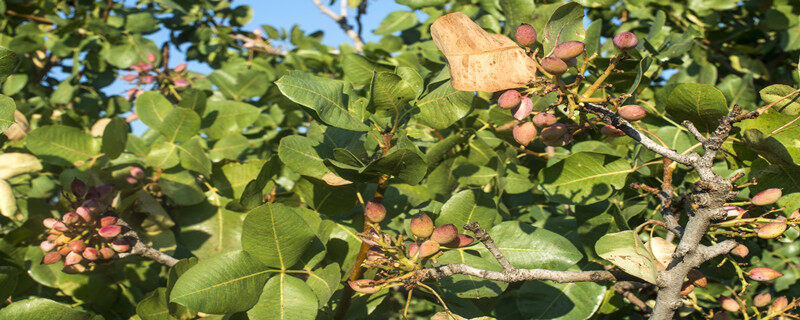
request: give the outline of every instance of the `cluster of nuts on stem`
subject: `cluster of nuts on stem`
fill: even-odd
[[[45,264],[53,264],[63,260],[64,272],[71,273],[79,273],[91,270],[97,263],[109,261],[117,257],[117,253],[130,251],[131,246],[129,241],[121,236],[124,227],[118,224],[118,219],[110,209],[109,202],[112,197],[113,187],[109,185],[101,185],[89,188],[82,180],[76,179],[71,184],[71,197],[68,193],[64,196],[70,199],[70,206],[74,211],[67,212],[59,220],[52,218],[44,219],[43,224],[47,228],[46,239],[41,242],[40,247],[46,253],[40,263]]]
[[[530,96],[535,95],[543,96],[551,92],[559,92],[560,100],[555,105],[567,102],[572,110],[580,103],[591,101],[590,97],[613,69],[614,65],[623,57],[626,51],[635,48],[638,44],[638,38],[630,32],[623,32],[614,37],[613,42],[615,46],[622,54],[614,57],[608,70],[591,86],[582,95],[578,95],[577,90],[586,68],[586,63],[595,56],[585,57],[585,44],[579,41],[568,41],[558,44],[553,50],[551,55],[540,59],[535,54],[539,51],[534,51],[531,56],[543,72],[549,77],[534,79],[531,86],[527,87],[522,90],[514,89],[507,90],[500,95],[497,101],[499,107],[510,110],[514,118],[522,122],[515,125],[512,132],[514,139],[523,146],[527,146],[534,141],[538,134],[543,144],[550,146],[564,146],[572,141],[573,136],[568,125],[558,122],[556,116],[546,110],[535,114],[530,121],[524,121],[533,115],[534,103]],[[519,43],[527,49],[536,42],[537,35],[535,29],[531,25],[523,24],[516,29],[515,37]],[[620,116],[629,121],[637,121],[643,119],[647,114],[646,110],[638,105],[625,105],[616,109]],[[622,131],[611,125],[605,125],[599,130],[603,134],[610,137],[620,137],[625,135]],[[570,69],[575,67],[577,77],[574,83],[565,85],[560,77]],[[579,67],[577,58],[584,54],[584,65]]]
[[[377,280],[369,279],[361,279],[347,282],[354,291],[367,294],[376,292],[382,289],[407,284],[413,284],[414,271],[423,268],[426,263],[440,254],[442,249],[465,247],[473,243],[474,239],[470,236],[458,233],[456,226],[452,224],[436,226],[431,218],[424,213],[420,213],[410,218],[410,228],[413,238],[408,240],[402,235],[395,236],[382,232],[379,223],[386,217],[386,210],[383,205],[373,202],[368,202],[365,207],[365,216],[369,226],[368,230],[359,235],[364,242],[371,246],[363,263],[363,267],[378,269]]]
[[[139,87],[144,85],[157,84],[165,84],[170,83],[175,88],[182,88],[187,87],[191,84],[186,78],[186,64],[182,63],[173,68],[168,74],[161,71],[153,65],[157,59],[154,53],[148,53],[147,58],[147,62],[139,62],[129,67],[134,72],[120,77],[124,80],[136,85],[136,87],[127,90],[127,100],[131,100],[145,91]]]

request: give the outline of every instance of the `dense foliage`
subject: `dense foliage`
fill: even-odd
[[[323,33],[301,29],[242,29],[258,12],[225,0],[116,0],[0,0],[0,149],[0,319],[378,319],[448,317],[512,319],[640,319],[649,314],[663,282],[658,280],[680,239],[665,220],[669,210],[683,227],[699,210],[691,195],[704,192],[705,175],[689,165],[673,162],[621,132],[622,126],[584,108],[595,103],[632,122],[628,127],[682,156],[709,150],[698,139],[711,136],[731,110],[763,113],[737,123],[713,160],[713,172],[725,178],[741,177],[725,208],[729,221],[714,221],[698,235],[708,247],[732,239],[741,244],[690,272],[677,313],[695,319],[786,317],[800,291],[800,231],[800,142],[799,101],[800,4],[794,1],[739,1],[583,0],[574,2],[519,0],[396,0],[408,9],[390,13],[372,33],[382,36],[380,42],[332,47],[321,44]],[[459,11],[490,33],[509,35],[526,61],[504,60],[504,74],[540,74],[516,96],[454,88],[447,60],[430,33],[434,20]],[[590,282],[496,281],[465,274],[422,277],[418,270],[459,263],[483,270],[507,271],[481,235],[484,229],[514,268],[565,271],[609,270],[625,277]],[[343,30],[357,38],[356,16],[368,11],[370,2],[347,0],[352,16],[339,16]],[[168,65],[175,50],[215,71],[199,74],[185,64]],[[131,89],[122,95],[109,95],[104,89],[121,80]],[[159,30],[169,30],[169,42],[155,43],[150,37]],[[142,135],[131,134],[132,122],[148,127]],[[629,31],[638,44],[622,38]]]

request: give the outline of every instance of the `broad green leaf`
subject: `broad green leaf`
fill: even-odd
[[[85,320],[94,319],[93,315],[78,308],[74,308],[64,304],[45,298],[34,297],[28,299],[17,301],[1,309],[0,310],[0,319],[17,320],[41,319],[56,320]]]
[[[396,0],[397,4],[405,5],[413,9],[419,9],[424,7],[435,6],[440,6],[448,2],[445,0]]]
[[[591,56],[593,54],[598,53],[601,47],[600,39],[602,32],[602,28],[603,20],[595,20],[590,23],[586,29],[585,34],[585,52],[587,56]]]
[[[101,52],[101,56],[112,65],[119,68],[126,68],[138,62],[148,62],[147,57],[150,52],[157,57],[156,66],[160,59],[160,55],[159,48],[152,40],[145,38],[138,34],[125,37],[123,43],[115,45],[108,45],[106,41],[102,43],[106,44]]]
[[[72,85],[70,78],[61,82],[58,86],[53,92],[49,101],[53,104],[62,105],[70,103],[73,99],[78,89],[78,87]]]
[[[752,75],[746,75],[742,78],[732,74],[725,77],[717,86],[723,93],[730,106],[739,104],[743,109],[748,110],[755,107],[756,99],[756,93]]]
[[[347,185],[335,186],[329,185],[323,181],[311,178],[297,180],[294,190],[304,203],[314,210],[321,213],[331,216],[337,216],[346,213],[356,207],[358,199],[357,196],[357,190],[354,185]]]
[[[146,125],[151,128],[157,129],[160,128],[163,121],[173,108],[171,103],[162,95],[156,91],[148,91],[139,95],[134,102],[135,108],[139,119]]]
[[[235,200],[229,207],[234,210],[243,212],[248,211],[262,204],[263,202],[263,190],[271,180],[272,177],[279,173],[281,166],[280,160],[274,155],[265,163],[264,163],[260,169],[256,178],[248,182],[243,191],[240,198]]]
[[[461,298],[475,299],[499,296],[509,285],[506,283],[493,281],[467,275],[454,275],[449,277],[445,277],[439,280],[439,284],[445,292],[449,293]],[[463,263],[476,268],[493,271],[501,271],[502,267],[497,262],[493,256],[485,254],[480,254],[471,250],[450,250],[445,252],[436,260],[440,264],[456,264]]]
[[[207,157],[204,149],[201,144],[202,137],[196,137],[183,143],[178,146],[181,166],[186,169],[194,171],[207,176],[211,174],[211,162]]]
[[[124,150],[126,145],[129,129],[128,125],[123,118],[114,117],[106,126],[103,132],[101,150],[101,152],[111,159],[117,159]]]
[[[364,173],[371,174],[377,176],[381,174],[389,174],[403,183],[414,185],[419,183],[424,177],[427,171],[427,165],[422,157],[415,151],[410,149],[402,148],[397,149],[369,164],[364,169]]]
[[[474,92],[468,92],[455,90],[451,85],[449,80],[448,82],[441,83],[432,90],[430,85],[421,98],[417,101],[416,106],[419,110],[414,116],[415,120],[432,127],[438,129],[446,128],[470,113],[473,107]]]
[[[247,314],[251,319],[258,319],[301,320],[306,319],[311,320],[315,319],[317,312],[317,300],[314,291],[303,281],[298,278],[282,273],[280,273],[269,279],[265,285],[257,303]]]
[[[585,33],[583,25],[584,9],[580,4],[572,2],[563,5],[557,8],[553,14],[548,20],[541,35],[541,42],[543,46],[543,52],[546,53],[545,56],[549,56],[558,44],[568,41],[584,41]]]
[[[341,269],[337,263],[332,263],[322,268],[320,268],[309,271],[309,276],[305,283],[315,292],[319,309],[325,306],[336,291],[339,285],[341,278]]]
[[[412,84],[407,82],[397,75],[389,72],[380,72],[375,74],[371,81],[370,92],[371,98],[368,109],[379,115],[397,117],[404,113],[409,106],[408,102],[414,99],[418,93]]]
[[[780,131],[777,130],[795,119],[795,117],[783,114],[774,110],[769,110],[757,118],[743,121],[740,125],[741,129],[745,133],[752,129],[758,130],[764,134],[765,138],[771,139],[774,138],[788,151],[791,156],[793,164],[798,162],[794,159],[800,160],[800,126],[795,123],[784,128]],[[754,151],[759,152],[759,149]]]
[[[21,91],[28,83],[29,77],[27,74],[23,74],[17,73],[19,74],[12,74],[6,78],[6,82],[2,84],[2,93],[6,95],[13,95]]]
[[[264,265],[243,251],[230,251],[202,261],[191,268],[178,278],[170,294],[170,301],[200,312],[222,314],[249,310],[256,304],[271,271]]]
[[[71,165],[75,162],[89,159],[99,154],[101,144],[99,139],[95,139],[88,134],[77,128],[60,125],[50,125],[37,128],[29,133],[25,139],[26,147],[41,159],[47,162],[58,165]]]
[[[16,105],[13,99],[9,97],[4,95],[0,95],[0,132],[6,131],[9,127],[15,123],[14,113],[16,109]]]
[[[800,98],[800,93],[796,93],[792,94],[796,89],[786,85],[780,84],[774,84],[762,89],[759,93],[763,101],[768,104],[775,102],[772,108],[786,115],[793,116],[800,114],[800,102],[798,102],[798,98]],[[789,96],[781,101],[780,99],[785,96]]]
[[[264,95],[270,84],[269,74],[253,69],[242,70],[237,73],[233,74],[228,70],[221,69],[215,71],[209,76],[209,80],[217,86],[226,97],[238,101],[240,101],[245,98]]]
[[[566,238],[554,232],[525,223],[517,221],[506,221],[493,227],[489,232],[497,246],[512,265],[518,268],[534,268],[556,270],[565,270],[574,265],[583,258],[583,254]],[[484,247],[479,247],[479,251],[491,256]]]
[[[143,320],[173,320],[174,318],[169,314],[168,303],[166,293],[166,288],[162,287],[156,289],[138,303],[136,307],[136,314]]]
[[[598,8],[601,7],[607,7],[612,5],[616,3],[616,1],[614,0],[579,0],[575,2],[577,2],[586,7]]]
[[[178,208],[175,213],[181,232],[180,243],[199,258],[205,259],[220,253],[241,249],[241,238],[242,223],[246,215],[225,209],[225,207],[231,200],[223,197],[218,194],[208,191],[204,202],[191,206]]]
[[[315,232],[308,225],[293,209],[282,204],[270,203],[258,207],[250,211],[244,221],[242,229],[242,246],[244,250],[269,267],[285,270],[292,267],[299,261],[306,249],[316,237]]]
[[[452,134],[445,138],[437,142],[427,149],[425,155],[429,170],[432,170],[445,158],[448,152],[458,145],[467,141],[467,139],[475,132],[471,131],[463,131]]]
[[[225,159],[233,160],[237,160],[243,152],[253,145],[251,143],[247,138],[240,134],[234,134],[221,139],[214,143],[213,148],[209,150],[208,157],[215,162]]]
[[[614,190],[624,188],[627,175],[633,170],[628,160],[612,156],[590,152],[580,152],[571,155],[543,169],[539,173],[540,186],[549,200],[561,203],[585,205],[605,200],[613,194]]]
[[[10,74],[14,72],[20,60],[16,53],[4,47],[0,46],[0,84],[2,84]]]
[[[211,100],[207,102],[205,113],[202,120],[202,126],[209,139],[218,139],[235,134],[240,133],[256,121],[261,111],[257,108],[247,103],[225,100]]]
[[[19,281],[20,274],[20,270],[15,267],[9,266],[0,266],[0,299],[6,300],[13,294],[16,288]]]
[[[756,152],[773,164],[778,164],[788,166],[794,166],[795,164],[787,148],[776,139],[772,137],[768,137],[764,133],[757,129],[747,129],[742,134],[744,143],[752,150]]]
[[[233,162],[225,164],[221,169],[222,175],[215,173],[212,179],[214,185],[224,197],[233,199],[240,198],[247,184],[251,181],[258,175],[266,160],[260,159],[252,159],[245,162]]]
[[[200,117],[193,110],[180,107],[176,107],[171,110],[157,127],[155,127],[160,133],[166,137],[167,141],[172,142],[182,142],[187,140],[196,134],[200,127]]]
[[[605,287],[593,282],[559,283],[540,281],[526,281],[522,285],[517,296],[517,304],[521,313],[528,319],[549,319],[556,320],[590,319],[602,303],[606,291]]]
[[[190,258],[182,259],[168,270],[167,277],[166,291],[164,295],[164,299],[168,304],[169,313],[174,317],[180,319],[192,318],[196,316],[196,312],[191,310],[186,307],[176,303],[169,302],[169,297],[179,277],[198,263],[198,258],[194,257]]]
[[[677,86],[670,92],[665,109],[669,115],[679,122],[686,120],[692,121],[700,132],[710,132],[714,130],[722,117],[726,115],[728,111],[728,105],[725,97],[722,92],[712,86],[706,84],[690,83],[685,83]]]
[[[344,79],[356,85],[368,85],[373,77],[373,74],[377,72],[388,72],[392,70],[389,68],[375,63],[362,55],[351,53],[345,53],[341,55],[340,65],[344,74]]]
[[[275,82],[282,93],[293,101],[315,111],[321,120],[329,125],[345,129],[357,131],[367,131],[368,128],[357,114],[357,110],[351,110],[350,105],[355,101],[349,101],[354,98],[346,93],[352,90],[351,86],[343,81],[314,76],[296,70],[285,75]]]
[[[652,254],[644,245],[639,238],[635,231],[630,230],[605,235],[599,239],[595,245],[595,250],[598,255],[628,273],[651,283],[655,283],[658,275],[654,258]]]
[[[179,154],[178,155],[179,149],[176,144],[168,142],[160,142],[160,143],[153,145],[149,153],[145,159],[145,163],[149,166],[164,169],[168,169],[177,165],[180,161]]]
[[[499,3],[506,19],[505,24],[507,29],[506,34],[513,35],[517,27],[524,23],[529,23],[533,15],[535,5],[533,0],[500,0]]]
[[[373,32],[378,35],[389,35],[396,32],[405,30],[414,27],[417,23],[417,17],[414,12],[406,11],[395,11],[388,14],[388,15]]]
[[[460,232],[464,232],[463,226],[472,222],[476,222],[483,228],[488,230],[493,226],[497,215],[497,210],[496,205],[492,196],[477,189],[469,189],[458,192],[454,195],[442,206],[441,211],[436,219],[436,225],[453,224],[458,228]]]
[[[205,197],[202,191],[195,181],[195,177],[185,170],[181,170],[176,172],[165,172],[161,177],[159,181],[163,193],[173,201],[180,205],[191,205],[199,203],[203,201]]]
[[[181,107],[193,110],[199,115],[205,114],[205,110],[207,103],[207,94],[203,90],[188,88],[190,89],[185,89],[180,93],[181,97],[181,101],[178,102],[178,106]]]
[[[278,149],[278,154],[281,160],[287,167],[300,174],[317,178],[322,178],[325,174],[330,172],[323,162],[323,160],[318,151],[321,147],[319,142],[304,136],[294,135],[281,139]]]
[[[126,15],[125,21],[125,25],[124,29],[129,32],[134,33],[148,33],[157,31],[159,28],[159,22],[153,14],[149,12],[140,12],[136,13],[131,13]]]

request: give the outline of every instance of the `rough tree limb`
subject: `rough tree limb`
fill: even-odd
[[[341,14],[338,14],[334,12],[329,8],[323,4],[322,4],[320,0],[312,0],[316,6],[320,9],[321,12],[333,19],[354,43],[354,47],[357,52],[362,52],[363,50],[364,43],[361,37],[353,28],[347,21],[347,13],[346,8],[347,7],[342,7]],[[343,6],[345,1],[346,0],[339,0],[343,2]]]
[[[131,249],[129,253],[120,253],[118,257],[123,258],[130,255],[137,255],[157,262],[170,267],[174,266],[179,261],[171,256],[147,245],[143,242],[139,236],[130,226],[127,222],[120,218],[118,218],[116,223],[127,228],[127,231],[119,236],[127,240],[131,243]]]

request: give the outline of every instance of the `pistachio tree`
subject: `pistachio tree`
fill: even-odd
[[[668,1],[396,0],[404,9],[390,13],[375,27],[361,21],[376,3],[362,0],[306,0],[320,10],[307,13],[332,20],[349,41],[333,47],[323,42],[324,32],[266,25],[248,28],[259,13],[234,1],[204,0],[73,1],[11,0],[0,2],[0,149],[0,319],[672,319],[792,319],[797,304],[800,222],[800,127],[799,20],[800,4],[790,1]]]

